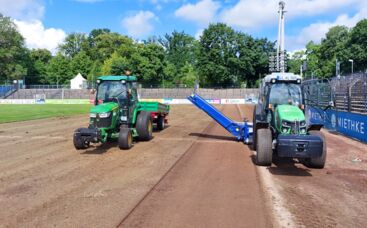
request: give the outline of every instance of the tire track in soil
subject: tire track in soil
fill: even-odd
[[[265,206],[264,200],[256,171],[250,158],[248,148],[231,136],[220,126],[213,121],[201,135],[200,139],[193,144],[177,162],[118,225],[120,227],[272,227],[271,222],[268,216],[268,210]],[[240,110],[235,106],[223,106],[223,110],[230,118],[240,120]],[[218,143],[219,138],[228,141]],[[207,141],[213,141],[210,145]]]
[[[137,143],[130,152],[122,153],[117,149],[115,144],[78,154],[74,150],[71,145],[71,140],[67,142],[68,146],[54,144],[46,146],[47,150],[52,151],[56,154],[63,154],[58,158],[52,157],[48,162],[49,153],[45,154],[45,159],[29,169],[23,170],[18,170],[18,175],[11,175],[9,179],[0,179],[4,185],[0,189],[0,202],[4,205],[13,205],[10,210],[0,212],[0,219],[10,226],[28,225],[42,227],[60,224],[72,226],[91,226],[111,226],[116,223],[117,215],[129,210],[130,206],[136,205],[135,200],[147,191],[147,187],[154,185],[164,170],[169,168],[182,152],[196,140],[196,136],[189,136],[190,140],[176,141],[167,144],[167,140],[159,141],[160,137],[165,138],[174,132],[176,137],[187,138],[187,129],[182,127],[187,126],[187,117],[196,120],[188,124],[195,129],[201,128],[192,124],[197,123],[199,111],[184,112],[176,111],[173,107],[173,123],[164,131],[155,133],[156,137],[150,143]],[[19,154],[31,153],[24,148],[18,151]],[[199,118],[205,124],[209,123],[208,119]],[[23,161],[28,166],[34,162]],[[177,148],[171,151],[174,144]],[[170,152],[162,155],[163,151]],[[106,206],[105,202],[109,202]]]

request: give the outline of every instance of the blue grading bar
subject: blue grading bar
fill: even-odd
[[[186,98],[190,101],[196,106],[200,109],[202,110],[215,120],[218,123],[222,126],[229,132],[237,138],[237,140],[242,141],[245,143],[249,143],[250,141],[250,137],[252,133],[251,130],[252,130],[250,125],[246,122],[236,122],[230,119],[210,104],[203,98],[196,94],[194,94]]]

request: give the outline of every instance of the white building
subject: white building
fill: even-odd
[[[79,72],[78,75],[74,77],[74,78],[70,80],[70,88],[73,89],[81,89],[86,88],[87,84],[87,81]]]

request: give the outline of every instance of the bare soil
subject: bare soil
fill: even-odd
[[[0,124],[0,227],[141,227],[257,227],[288,226],[311,227],[367,227],[367,146],[363,143],[324,131],[328,145],[328,155],[326,169],[309,169],[296,161],[276,159],[270,168],[256,167],[252,161],[254,152],[248,146],[236,141],[224,129],[214,122],[203,112],[190,105],[173,106],[169,119],[169,126],[163,131],[154,133],[154,139],[149,142],[137,142],[130,151],[120,151],[115,143],[94,146],[85,151],[76,151],[72,144],[72,134],[76,128],[87,125],[88,117],[84,116],[38,120],[5,124]],[[218,107],[235,120],[241,121],[244,116],[252,120],[252,106],[223,105]]]

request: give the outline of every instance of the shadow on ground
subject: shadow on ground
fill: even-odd
[[[118,145],[117,142],[105,142],[107,143],[91,145],[86,151],[81,154],[91,155],[89,154],[96,155],[102,154],[106,152],[111,148],[115,148],[119,146]]]
[[[309,169],[304,166],[299,162],[298,162],[291,158],[285,158],[273,157],[273,162],[271,166],[272,167],[267,167],[267,168],[271,174],[275,175],[288,176],[304,176],[302,177],[308,176],[312,176]],[[255,155],[251,155],[252,162],[256,165],[256,162]]]
[[[189,136],[195,136],[195,137],[211,139],[227,141],[233,141],[237,142],[238,141],[235,137],[227,136],[215,135],[200,133],[190,133]]]

